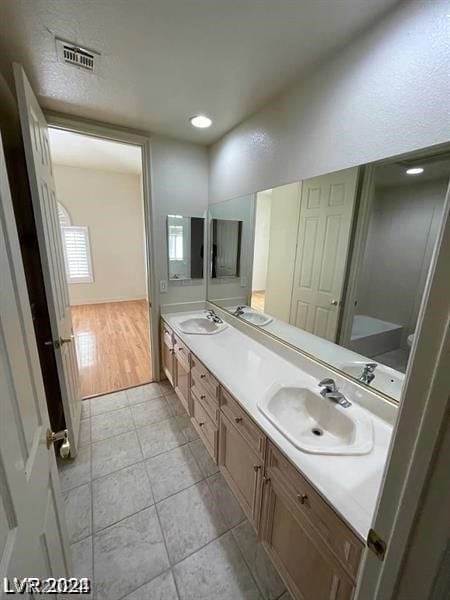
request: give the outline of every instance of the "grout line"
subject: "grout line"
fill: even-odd
[[[175,581],[175,578],[172,572],[171,566],[163,571],[159,574],[142,584],[137,588],[136,588],[120,598],[117,600],[122,600],[128,596],[130,594],[134,593],[163,575],[167,573],[171,574],[173,580]],[[178,589],[175,582],[175,584],[178,600],[179,600]],[[165,599],[160,599],[163,600]],[[275,599],[278,600],[280,599]]]
[[[95,570],[94,547],[94,519],[93,478],[93,463],[92,440],[92,420],[90,420],[90,426],[91,432],[90,440],[91,438],[90,455],[90,476],[91,498],[91,526],[92,532],[91,545],[92,579],[91,585],[92,593],[92,598],[96,598],[97,594],[96,584],[95,579]]]
[[[164,545],[169,564],[169,567],[176,590],[177,595],[179,599],[180,597],[179,590],[174,574],[172,570],[172,564],[170,556],[168,549],[166,538],[162,526],[158,510],[155,501],[154,507],[156,516],[160,530]],[[147,469],[145,469],[152,493],[154,499],[153,489],[150,478]]]

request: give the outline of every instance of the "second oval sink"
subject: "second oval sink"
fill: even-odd
[[[258,408],[289,441],[299,449],[309,453],[320,454],[350,455],[367,454],[373,449],[373,428],[371,420],[353,406],[349,408],[343,408],[307,388],[280,385],[270,391],[262,402],[258,402]]]
[[[227,327],[226,323],[217,323],[211,320],[201,317],[196,318],[191,318],[181,321],[178,325],[181,332],[188,334],[198,334],[209,335],[218,333]]]

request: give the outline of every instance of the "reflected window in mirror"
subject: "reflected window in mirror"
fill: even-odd
[[[179,215],[168,215],[167,220],[167,242],[168,262],[169,280],[174,281],[179,280],[202,279],[203,275],[204,251],[204,219],[197,217],[187,217]]]

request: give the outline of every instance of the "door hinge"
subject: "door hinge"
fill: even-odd
[[[386,549],[386,542],[372,529],[370,529],[368,534],[367,541],[367,546],[376,556],[380,561],[384,560]]]

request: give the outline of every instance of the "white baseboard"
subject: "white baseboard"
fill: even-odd
[[[141,300],[146,300],[146,298],[140,297],[116,297],[112,298],[102,298],[79,300],[71,300],[71,306],[98,304],[118,302],[134,301]]]

